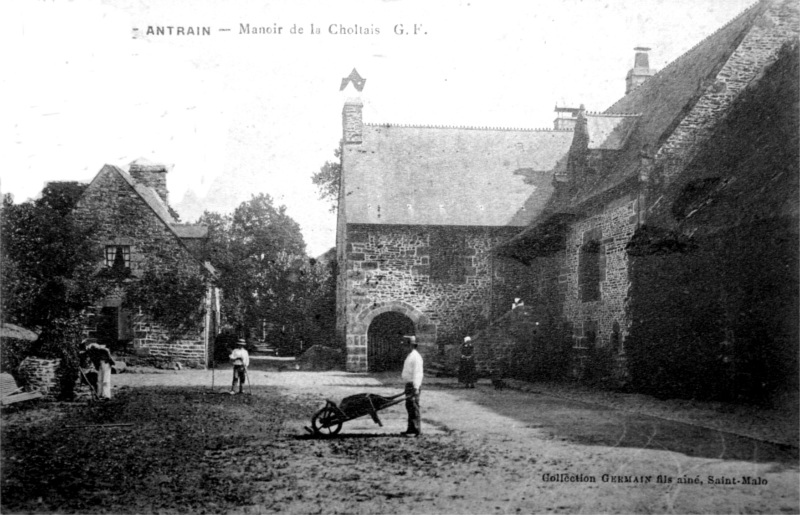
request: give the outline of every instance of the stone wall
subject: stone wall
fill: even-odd
[[[60,360],[56,359],[43,359],[32,357],[27,357],[20,365],[18,369],[18,374],[27,390],[34,391],[39,391],[49,397],[56,397],[60,391],[59,379],[57,374],[60,364]]]
[[[167,331],[152,321],[144,314],[140,312],[133,317],[133,328],[135,337],[134,341],[135,355],[154,364],[176,361],[189,368],[204,368],[206,364],[204,341],[202,330],[184,334],[177,338],[170,336]]]
[[[712,136],[697,149],[695,159],[673,180],[674,194],[665,194],[658,205],[648,212],[650,235],[638,233],[629,252],[632,284],[629,309],[633,315],[628,338],[630,367],[635,389],[663,396],[778,402],[784,392],[798,392],[798,343],[800,339],[798,274],[800,173],[798,166],[800,119],[797,106],[800,102],[800,50],[796,40],[782,48],[777,61],[737,99]],[[665,227],[674,227],[673,231],[656,230]]]
[[[630,323],[626,305],[630,285],[626,247],[638,225],[638,199],[631,194],[604,205],[596,214],[584,218],[571,225],[566,242],[566,249],[559,276],[559,281],[563,294],[563,318],[573,328],[574,356],[572,375],[581,378],[594,349],[603,348],[616,360],[625,355],[624,342]],[[591,239],[600,243],[600,299],[586,302],[581,299],[579,273],[581,247]],[[593,332],[594,342],[590,341]]]
[[[347,332],[348,370],[355,371],[365,370],[368,366],[366,353],[367,345],[366,335],[370,322],[377,314],[388,311],[397,311],[406,314],[415,324],[417,338],[424,355],[433,356],[439,353],[444,344],[458,342],[466,335],[487,324],[490,316],[493,273],[489,250],[500,241],[518,232],[518,228],[448,228],[444,230],[458,232],[463,239],[464,246],[460,256],[465,272],[463,281],[439,282],[431,279],[431,233],[439,228],[408,226],[383,226],[349,225],[347,229],[346,259],[343,267]]]
[[[106,245],[130,245],[131,251],[130,267],[133,281],[144,272],[145,268],[151,266],[155,269],[172,269],[177,266],[192,274],[201,274],[200,264],[175,234],[119,173],[114,167],[106,166],[91,183],[78,203],[73,215],[78,223],[95,226],[95,237],[102,253]],[[143,356],[151,361],[166,361],[177,360],[191,366],[205,366],[206,358],[204,327],[200,324],[197,328],[177,337],[168,337],[166,331],[139,314],[134,316],[130,353]],[[84,336],[90,337],[96,334],[99,306],[89,311],[84,329]],[[120,291],[111,298],[105,299],[100,305],[120,306]],[[99,268],[104,265],[104,255],[98,257]]]

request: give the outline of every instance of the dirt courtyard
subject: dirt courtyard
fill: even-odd
[[[115,377],[115,399],[101,404],[49,404],[4,410],[2,433],[2,513],[28,512],[187,513],[538,513],[799,513],[798,449],[538,393],[493,389],[485,383],[472,390],[461,389],[451,379],[430,379],[422,392],[423,437],[399,437],[406,423],[402,404],[380,412],[383,428],[367,417],[346,423],[337,438],[314,438],[303,429],[327,397],[335,401],[356,393],[396,394],[402,387],[395,375],[361,375],[333,372],[252,370],[246,395],[228,396],[230,371],[212,373],[208,371],[185,371],[163,374],[123,374]]]

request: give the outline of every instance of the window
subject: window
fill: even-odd
[[[105,266],[110,268],[114,267],[130,269],[130,245],[107,245],[105,253]]]
[[[580,249],[579,264],[579,276],[578,281],[580,292],[580,297],[582,302],[600,301],[601,256],[602,252],[602,247],[597,240],[591,240],[584,244]]]
[[[464,255],[465,241],[463,235],[456,232],[451,229],[446,230],[442,229],[432,231],[430,235],[430,281],[453,283],[464,283],[466,272],[464,264]]]

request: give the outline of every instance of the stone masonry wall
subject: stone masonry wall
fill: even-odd
[[[377,310],[407,311],[416,326],[418,339],[423,355],[437,353],[441,345],[458,341],[488,319],[491,307],[492,263],[489,250],[501,240],[517,232],[518,228],[447,228],[463,233],[465,244],[462,255],[467,276],[462,283],[447,283],[432,281],[430,277],[430,243],[431,229],[425,227],[352,225],[347,228],[345,278],[348,362],[348,371],[364,370],[368,366],[366,352],[368,322]]]
[[[56,397],[60,390],[58,371],[60,364],[60,360],[56,359],[43,359],[31,357],[27,357],[20,365],[18,369],[18,374],[28,389],[35,391],[39,391],[50,397]]]
[[[152,263],[157,267],[175,266],[159,258],[160,255],[170,256],[189,273],[200,274],[200,265],[167,226],[163,223],[146,203],[115,170],[107,166],[91,184],[77,205],[73,215],[80,224],[96,224],[95,237],[103,253],[105,245],[112,244],[131,245],[131,271],[134,278],[142,274],[147,263]],[[133,352],[138,355],[152,356],[156,359],[173,359],[196,364],[206,364],[203,325],[178,338],[168,339],[164,330],[149,322],[145,322],[140,318],[134,317]],[[84,331],[87,335],[95,328],[87,326]],[[99,266],[103,265],[104,255],[98,257]]]
[[[624,355],[624,340],[630,324],[626,312],[626,302],[630,283],[628,275],[628,256],[625,249],[637,226],[637,199],[630,194],[606,205],[600,213],[582,219],[572,225],[567,236],[566,251],[559,277],[563,290],[563,315],[565,320],[572,325],[576,360],[574,374],[579,376],[585,364],[587,344],[586,337],[591,330],[596,334],[595,347],[606,347],[610,345],[615,321],[619,329],[619,349],[608,349],[620,355]],[[588,237],[597,238],[601,245],[600,301],[583,302],[580,296],[578,268],[582,246]]]
[[[205,357],[204,340],[202,330],[181,335],[178,339],[170,338],[169,334],[161,327],[153,322],[144,314],[140,312],[133,317],[133,327],[138,356],[146,356],[148,361],[155,362],[176,361],[189,368],[205,368]]]

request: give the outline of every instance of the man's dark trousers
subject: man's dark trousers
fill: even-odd
[[[408,427],[405,433],[414,434],[421,434],[421,428],[420,397],[420,392],[415,393],[413,383],[406,383],[405,387],[406,403],[406,407],[408,414]]]

